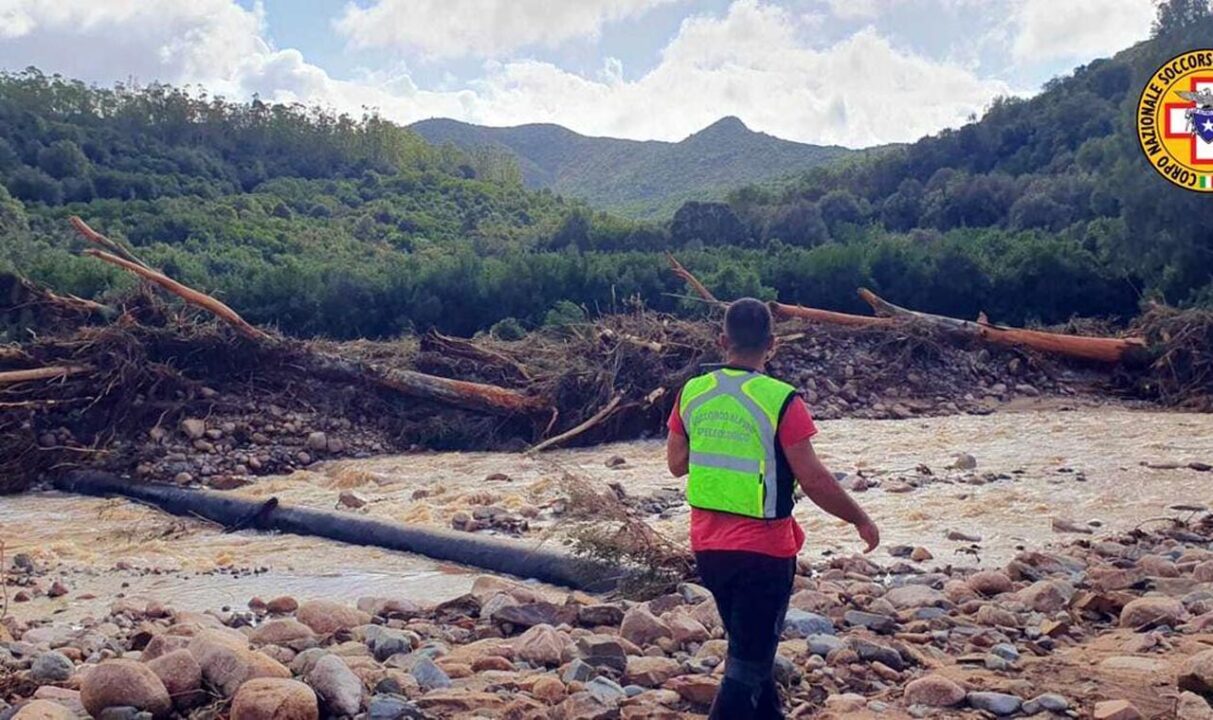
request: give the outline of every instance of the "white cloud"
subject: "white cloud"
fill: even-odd
[[[74,77],[107,82],[131,79],[177,82],[231,76],[252,56],[268,53],[270,49],[261,36],[263,14],[259,7],[249,12],[229,0],[68,0],[0,0],[0,67],[21,68],[32,65]]]
[[[102,3],[91,0],[0,0],[0,67],[20,68],[33,63],[45,70],[105,83],[128,78],[203,85],[212,93],[245,99],[255,92],[270,100],[317,103],[357,114],[365,107],[375,107],[386,117],[404,123],[431,117],[451,117],[492,126],[553,121],[585,134],[676,141],[725,115],[737,115],[753,128],[793,140],[860,146],[913,139],[963,122],[970,113],[981,111],[994,96],[1013,91],[1005,82],[980,78],[967,68],[903,51],[870,27],[828,47],[811,47],[805,40],[813,20],[759,0],[736,0],[724,16],[690,15],[662,51],[656,66],[637,79],[625,79],[620,61],[606,58],[600,70],[584,76],[535,59],[488,60],[480,77],[455,87],[446,81],[430,89],[419,87],[403,69],[337,80],[294,49],[275,49],[264,39],[264,14],[245,10],[229,0],[112,0]]]
[[[496,57],[520,48],[540,45],[553,47],[573,38],[595,37],[605,24],[641,15],[654,7],[680,0],[376,0],[367,8],[349,3],[334,27],[357,47],[392,47],[418,50],[431,58],[476,57]]]
[[[1147,37],[1155,11],[1155,2],[1150,0],[1023,0],[1013,8],[1011,20],[1015,28],[1012,52],[1017,61],[1037,63],[1052,59],[1090,59],[1108,56]]]
[[[866,20],[876,18],[882,11],[880,0],[825,0],[830,12],[835,17],[846,20]],[[886,5],[896,0],[885,0]]]

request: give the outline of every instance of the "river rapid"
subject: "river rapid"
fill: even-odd
[[[1054,518],[1093,524],[1096,533],[1122,531],[1160,516],[1178,514],[1168,506],[1213,502],[1213,474],[1190,469],[1188,463],[1213,463],[1213,416],[1110,407],[1040,409],[910,420],[838,420],[821,422],[815,446],[831,470],[863,475],[882,486],[855,495],[881,527],[885,546],[925,546],[935,557],[929,564],[1002,564],[1022,546],[1072,539],[1053,531]],[[466,592],[477,572],[416,556],[310,538],[245,532],[229,534],[204,521],[170,516],[130,502],[40,493],[0,498],[0,536],[9,559],[22,552],[54,570],[46,580],[61,577],[69,592],[63,596],[10,604],[10,612],[27,619],[57,614],[66,619],[101,612],[119,594],[150,596],[183,609],[241,608],[253,596],[324,597],[349,601],[365,595],[396,595],[430,603]],[[235,493],[320,508],[335,508],[341,490],[353,491],[368,502],[358,513],[395,521],[449,527],[453,516],[479,506],[494,506],[530,517],[531,529],[518,542],[560,542],[568,525],[560,520],[561,478],[568,472],[604,490],[617,481],[628,495],[643,496],[681,485],[666,472],[662,442],[640,441],[528,456],[500,453],[426,453],[329,462],[286,476],[262,478]],[[802,500],[794,512],[809,536],[801,557],[811,560],[860,549],[852,531]],[[652,527],[673,540],[687,541],[689,511],[680,505],[648,519]],[[907,492],[889,492],[902,477],[919,478],[916,466],[930,467],[934,481]],[[977,459],[975,471],[946,469],[962,451]],[[947,539],[950,530],[982,538],[978,543]],[[614,469],[606,465],[614,457],[626,461]]]

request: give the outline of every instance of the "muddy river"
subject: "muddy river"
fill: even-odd
[[[1173,515],[1169,505],[1213,503],[1213,474],[1188,468],[1189,463],[1213,463],[1213,416],[1096,407],[908,420],[841,420],[822,422],[815,444],[831,470],[864,475],[882,486],[856,496],[882,528],[885,545],[923,545],[934,554],[936,564],[1002,564],[1025,542],[1036,546],[1063,537],[1052,529],[1054,518],[1093,524],[1097,532],[1124,530],[1159,516]],[[476,572],[416,556],[301,537],[246,532],[229,534],[204,521],[171,517],[134,503],[41,493],[0,499],[0,535],[9,556],[24,551],[61,572],[69,594],[11,606],[17,616],[80,615],[104,609],[117,593],[153,596],[182,608],[242,607],[250,597],[286,594],[353,600],[360,596],[394,594],[430,602],[465,592]],[[538,457],[496,453],[431,453],[331,462],[289,476],[266,478],[235,492],[250,497],[278,497],[281,502],[335,509],[340,491],[351,490],[368,502],[358,513],[403,522],[448,526],[455,514],[490,505],[529,516],[532,530],[519,542],[557,542],[566,528],[557,514],[566,472],[603,488],[617,481],[629,495],[642,496],[680,486],[665,471],[662,443],[645,441],[547,453]],[[860,546],[849,530],[804,501],[794,511],[809,535],[802,557],[855,552]],[[686,541],[689,514],[683,506],[650,518],[651,524],[670,539]],[[935,481],[903,494],[888,491],[921,465],[931,469]],[[962,451],[977,459],[975,471],[947,469]],[[949,530],[982,537],[977,544],[947,539]],[[623,458],[623,466],[607,468],[612,458]]]

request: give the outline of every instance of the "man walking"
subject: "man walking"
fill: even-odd
[[[807,407],[793,387],[763,374],[765,363],[774,346],[771,315],[764,302],[746,297],[729,305],[719,341],[727,359],[722,367],[687,381],[668,423],[667,462],[674,476],[689,475],[686,494],[691,510],[691,541],[701,579],[714,597],[729,640],[724,677],[708,718],[715,720],[784,718],[772,668],[796,571],[796,556],[804,542],[804,532],[791,515],[795,481],[819,508],[855,526],[869,553],[879,545],[879,529],[817,458],[809,440],[817,431]]]

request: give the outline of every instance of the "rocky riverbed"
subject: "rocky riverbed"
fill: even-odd
[[[778,664],[789,712],[798,717],[996,717],[1205,718],[1213,680],[1213,522],[1207,519],[1213,434],[1208,416],[1080,407],[890,421],[848,419],[823,422],[817,447],[882,523],[887,544],[871,558],[854,556],[855,540],[804,502],[796,511],[809,533]],[[413,556],[290,536],[237,533],[126,502],[33,493],[0,501],[0,539],[7,543],[8,612],[0,638],[0,720],[76,716],[290,718],[351,715],[378,718],[669,718],[702,716],[721,673],[722,633],[710,597],[690,582],[642,603],[490,577]],[[270,477],[228,492],[390,519],[514,536],[521,542],[560,542],[575,522],[566,475],[576,476],[677,542],[686,536],[686,512],[676,483],[663,474],[660,443],[642,441],[540,456],[426,453],[328,463],[286,476]],[[507,516],[524,524],[484,522]]]
[[[719,682],[726,645],[713,602],[706,590],[690,582],[647,602],[612,600],[482,576],[462,595],[432,606],[398,594],[361,598],[354,603],[262,596],[243,605],[204,612],[137,597],[115,597],[105,611],[73,623],[10,614],[0,630],[0,719],[223,717],[246,720],[357,716],[383,720],[407,718],[688,718],[702,716]],[[852,556],[801,565],[776,668],[791,717],[1086,717],[1108,720],[1175,717],[1196,720],[1213,717],[1206,700],[1213,692],[1213,519],[1021,552],[1002,567],[975,571]],[[9,581],[19,586],[47,572],[30,557],[15,556]]]

